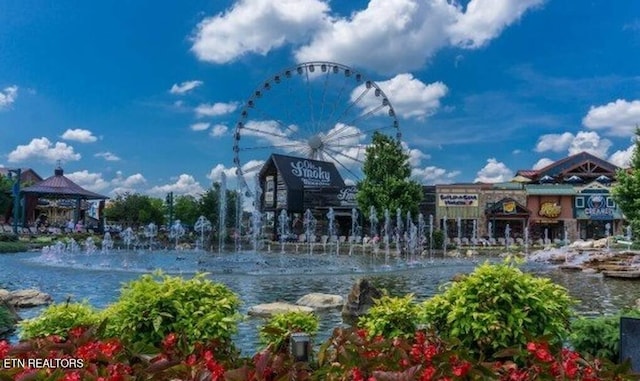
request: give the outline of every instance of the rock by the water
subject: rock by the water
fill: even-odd
[[[8,292],[10,291],[4,290],[0,290],[0,300],[5,301],[8,305],[19,308],[24,308],[33,307],[50,304],[52,302],[52,298],[50,295],[35,289],[26,289]]]
[[[342,316],[344,321],[349,324],[352,324],[356,322],[358,318],[366,313],[370,307],[374,305],[374,299],[378,299],[382,296],[382,292],[370,284],[368,280],[363,278],[358,280],[353,286],[342,308]]]
[[[272,316],[276,314],[295,311],[296,312],[306,312],[310,313],[314,311],[314,309],[310,307],[298,305],[282,302],[275,302],[269,303],[256,305],[249,308],[248,315],[257,316],[268,317]]]
[[[325,309],[340,308],[344,303],[344,299],[342,296],[338,295],[319,293],[311,293],[301,297],[296,303],[298,305],[310,307],[314,309]]]
[[[581,249],[593,248],[594,246],[594,242],[592,241],[588,241],[579,240],[572,242],[569,246],[570,248]]]

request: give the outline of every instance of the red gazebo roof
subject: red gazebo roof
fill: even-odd
[[[21,189],[21,193],[26,194],[31,194],[43,197],[68,198],[81,199],[108,199],[109,197],[87,190],[83,188],[64,176],[63,168],[57,167],[54,172],[54,175],[39,182],[31,186]]]

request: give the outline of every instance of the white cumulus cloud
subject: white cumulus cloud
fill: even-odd
[[[441,107],[440,99],[444,97],[448,91],[447,86],[441,82],[426,84],[408,73],[402,73],[397,75],[389,80],[379,82],[375,82],[384,92],[390,100],[397,116],[407,119],[414,118],[421,120],[435,113]],[[366,109],[372,109],[378,106],[379,98],[375,97],[364,97],[358,105]],[[352,92],[351,99],[354,102],[364,89],[365,85],[361,85]]]
[[[472,0],[467,5],[466,10],[459,9],[455,22],[446,28],[451,41],[455,45],[470,48],[478,48],[484,46],[487,42],[496,37],[501,33],[503,29],[521,18],[526,11],[543,3],[545,0]]]
[[[194,111],[198,117],[208,116],[208,117],[225,115],[234,112],[237,108],[239,103],[235,102],[225,103],[219,102],[212,104],[201,104],[196,107]]]
[[[80,186],[88,190],[95,192],[99,192],[107,188],[111,185],[110,182],[106,181],[103,177],[101,173],[92,173],[87,170],[65,173],[68,178]]]
[[[309,34],[322,27],[327,23],[329,8],[327,2],[316,0],[239,0],[227,11],[212,17],[205,18],[197,27],[193,41],[192,50],[200,60],[218,63],[227,63],[247,53],[254,53],[264,55],[273,49],[288,43],[298,43],[308,39]]]
[[[328,26],[319,30],[308,44],[298,49],[295,56],[300,61],[306,61],[320,58],[351,64],[357,63],[375,71],[388,73],[393,72],[409,71],[421,68],[434,53],[444,47],[453,45],[468,48],[476,48],[482,46],[495,37],[507,26],[518,20],[525,11],[538,4],[542,0],[471,0],[465,10],[454,1],[386,0],[370,0],[366,8],[343,18],[333,18]]]
[[[210,135],[214,137],[219,137],[225,135],[228,130],[228,127],[222,124],[216,124],[211,128]]]
[[[0,91],[0,110],[7,108],[12,104],[14,103],[17,97],[18,91],[18,86],[14,85],[4,88],[4,90]]]
[[[422,184],[432,185],[439,184],[445,184],[453,182],[453,179],[458,176],[462,172],[456,170],[452,171],[449,171],[445,169],[434,166],[428,166],[423,168],[412,168],[412,173],[411,171],[412,178],[416,180]]]
[[[67,129],[61,136],[62,139],[84,143],[89,143],[97,141],[97,137],[93,135],[91,131],[84,129]]]
[[[247,54],[265,55],[271,51],[288,44],[293,47],[296,60],[300,62],[323,60],[359,65],[378,72],[393,73],[409,71],[421,68],[436,51],[447,46],[459,46],[465,48],[479,48],[498,35],[507,27],[520,19],[526,11],[540,4],[544,0],[471,0],[464,9],[457,1],[431,0],[370,0],[365,8],[357,10],[346,16],[340,16],[329,7],[330,1],[310,0],[238,0],[226,11],[204,19],[197,27],[193,39],[192,50],[200,60],[218,63],[227,63]]]
[[[619,167],[624,168],[629,168],[631,165],[631,161],[636,145],[634,144],[623,150],[619,150],[615,152],[609,157],[608,161],[613,164]]]
[[[582,122],[585,127],[595,130],[601,130],[608,134],[616,136],[630,136],[634,135],[636,127],[640,125],[640,100],[626,101],[628,100],[619,99],[602,106],[592,106],[587,114],[583,119]]]
[[[612,142],[610,140],[602,138],[596,132],[592,131],[589,132],[581,131],[576,134],[569,147],[568,150],[569,155],[573,155],[584,151],[592,154],[600,158],[606,159],[608,150],[612,146]]]
[[[190,126],[190,129],[193,131],[202,131],[207,129],[210,127],[210,123],[202,122],[198,122],[200,123],[195,123]]]
[[[187,174],[180,174],[174,183],[152,187],[147,193],[154,196],[161,197],[172,191],[176,195],[185,195],[198,196],[202,195],[205,191],[198,181],[191,175]]]
[[[540,137],[534,151],[541,152],[549,151],[558,152],[566,151],[570,156],[584,151],[601,158],[606,158],[608,150],[613,145],[610,140],[600,137],[598,133],[594,131],[581,131],[574,135],[568,131],[561,134],[548,134]]]
[[[554,160],[547,158],[541,158],[533,165],[533,169],[536,170],[541,169],[555,162],[554,161]]]
[[[111,185],[114,187],[110,193],[110,194],[114,195],[128,193],[141,193],[141,187],[148,182],[142,174],[138,173],[125,177],[121,171],[116,172],[116,177],[111,180]]]
[[[513,176],[513,171],[507,167],[504,163],[498,161],[494,158],[489,158],[486,165],[478,171],[476,179],[473,181],[477,182],[490,183],[505,182],[510,180]]]
[[[110,152],[106,151],[107,152],[100,152],[93,155],[96,157],[102,157],[104,160],[109,161],[119,161],[122,159],[121,158],[114,154]]]
[[[66,162],[80,160],[81,156],[79,153],[74,152],[74,148],[63,142],[57,142],[54,144],[45,137],[31,139],[30,143],[26,145],[19,145],[13,151],[8,154],[8,162],[21,162],[31,160],[40,160],[52,163],[58,160]]]
[[[173,84],[170,90],[169,90],[171,94],[175,94],[180,95],[185,94],[199,86],[200,86],[204,83],[203,82],[199,80],[194,80],[190,81],[186,81],[179,84]]]
[[[562,134],[549,134],[543,135],[539,138],[535,148],[535,152],[547,152],[545,151],[561,152],[567,150],[571,142],[574,138],[574,134],[566,132]]]

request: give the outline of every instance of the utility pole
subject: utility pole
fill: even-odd
[[[173,208],[174,196],[173,192],[169,192],[166,197],[166,202],[168,206],[168,212],[169,218],[168,216],[169,221],[168,228],[170,228],[173,224]]]

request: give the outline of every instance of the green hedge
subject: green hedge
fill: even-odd
[[[24,252],[28,250],[28,246],[25,243],[21,242],[10,242],[0,241],[0,253],[9,253]]]

